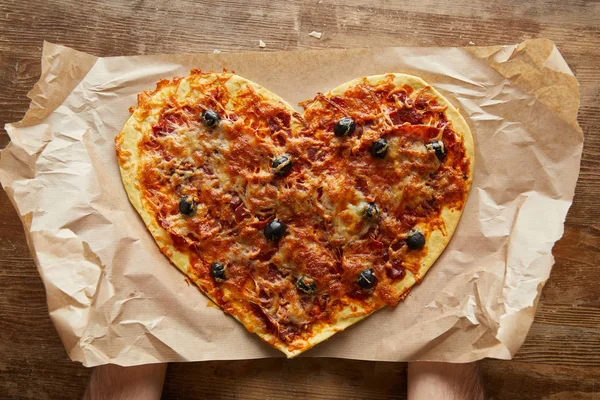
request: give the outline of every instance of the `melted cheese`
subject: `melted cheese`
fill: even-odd
[[[455,228],[469,187],[472,170],[472,140],[465,123],[452,106],[420,80],[392,74],[354,81],[305,103],[304,120],[299,117],[288,104],[257,85],[230,74],[205,74],[195,71],[187,78],[160,82],[154,92],[141,93],[137,109],[116,142],[125,185],[133,202],[162,249],[216,304],[242,321],[246,327],[288,354],[297,354],[386,304],[394,306],[435,261]],[[275,217],[287,223],[287,234],[277,243],[267,242],[262,231],[266,223]],[[410,229],[421,229],[429,241],[424,250],[409,252],[402,242]],[[349,115],[357,122],[357,132],[343,139],[333,136],[334,121]],[[293,158],[293,169],[285,176],[275,176],[271,166],[273,158],[285,153]],[[356,283],[357,277],[364,268],[372,268],[378,280],[376,288],[364,292]],[[369,145],[380,137],[387,137],[390,147],[384,160],[374,159],[369,152]],[[444,140],[449,154],[442,164],[425,145],[432,140]],[[219,112],[222,121],[214,128],[207,128],[199,117],[207,108]],[[215,261],[226,263],[226,282],[215,282],[210,275],[210,264]],[[316,283],[317,292],[308,295],[299,291],[295,282],[304,275]],[[194,200],[195,212],[186,217],[177,208],[182,197]],[[374,202],[382,213],[378,219],[366,218],[364,209]]]

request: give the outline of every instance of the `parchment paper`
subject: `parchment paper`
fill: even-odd
[[[128,107],[135,104],[138,92],[152,88],[159,79],[186,76],[192,67],[218,71],[226,67],[280,95],[293,105],[356,77],[393,71],[419,75],[443,93],[465,116],[474,133],[476,158],[474,183],[464,214],[452,241],[423,282],[395,309],[384,309],[307,352],[305,356],[397,361],[422,360],[465,362],[486,357],[509,359],[517,352],[530,327],[542,288],[551,271],[553,244],[562,236],[564,220],[572,199],[579,169],[583,137],[576,120],[579,101],[578,83],[552,41],[538,39],[511,46],[457,48],[391,48],[231,54],[165,55],[99,58],[46,42],[43,49],[42,76],[30,93],[31,107],[23,121],[5,126],[13,142],[1,153],[0,180],[23,221],[27,239],[47,291],[49,313],[70,357],[88,366],[110,363],[128,365],[157,362],[255,358],[281,356],[231,317],[208,304],[207,298],[164,258],[127,198],[120,179],[113,141],[129,116]]]

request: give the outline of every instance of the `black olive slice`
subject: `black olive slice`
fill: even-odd
[[[225,266],[223,263],[219,262],[214,262],[211,264],[210,273],[211,275],[215,281],[222,282],[226,280],[225,270]]]
[[[374,157],[383,159],[386,155],[389,147],[389,145],[388,141],[384,138],[381,138],[374,142],[373,142],[370,148],[371,155]]]
[[[185,196],[183,197],[182,197],[179,203],[179,211],[184,215],[189,215],[193,214],[196,208],[194,201],[190,199],[186,196]]]
[[[375,286],[377,282],[377,279],[374,274],[373,270],[369,268],[362,271],[357,279],[357,282],[360,287],[364,289],[369,289]]]
[[[317,288],[315,281],[311,278],[306,276],[302,276],[297,280],[296,285],[299,291],[300,291],[306,294],[313,294],[316,292]]]
[[[285,175],[290,172],[293,164],[291,156],[284,154],[279,156],[275,157],[272,163],[272,167],[275,174],[281,176]]]
[[[447,150],[443,142],[441,141],[438,141],[427,144],[426,146],[429,150],[433,150],[434,151],[436,156],[440,161],[444,160],[447,154]]]
[[[410,250],[416,250],[420,249],[425,245],[426,241],[425,236],[420,232],[415,230],[411,230],[408,234],[406,238],[406,243]]]
[[[334,128],[334,132],[335,136],[340,137],[351,135],[355,131],[356,125],[353,119],[346,117],[344,117],[337,122]]]
[[[220,121],[220,117],[218,113],[213,110],[209,109],[203,112],[201,116],[203,123],[207,126],[211,128],[215,127],[219,122]]]
[[[372,202],[367,204],[364,208],[363,212],[366,218],[370,220],[375,220],[379,219],[380,213],[378,208],[376,204]]]
[[[285,233],[286,229],[286,225],[280,220],[274,219],[265,226],[264,231],[265,238],[269,241],[278,241]]]

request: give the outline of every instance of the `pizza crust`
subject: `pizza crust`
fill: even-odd
[[[139,144],[144,130],[156,123],[162,109],[162,103],[170,94],[185,97],[192,89],[188,79],[159,82],[155,91],[142,94],[139,98],[139,104],[115,140],[122,179],[130,201],[140,215],[162,252],[208,296],[215,304],[219,304],[214,294],[204,282],[195,275],[190,264],[190,257],[176,249],[169,235],[157,222],[153,215],[144,208],[137,175],[140,164]],[[330,324],[321,322],[314,325],[308,340],[301,339],[288,344],[261,328],[261,322],[245,301],[240,301],[229,297],[228,302],[231,308],[225,311],[232,315],[250,331],[256,334],[291,358],[303,352],[366,317],[381,307],[371,308],[352,307],[348,306],[338,312],[336,323]],[[445,227],[445,233],[438,229],[430,232],[427,242],[427,254],[423,259],[417,275],[407,270],[405,277],[394,285],[394,289],[400,294],[406,295],[412,286],[420,281],[446,247],[459,221],[462,210],[444,209],[441,214]],[[447,107],[446,116],[451,123],[455,132],[462,136],[467,155],[470,159],[469,186],[473,175],[474,150],[472,134],[465,120],[460,114],[444,97],[418,77],[401,74],[392,74],[395,86],[409,85],[415,89],[426,90],[435,96],[439,104]],[[283,105],[288,109],[291,115],[297,115],[293,108],[282,99],[258,85],[232,73],[227,83],[227,88],[232,96],[247,85],[252,87],[263,99]],[[389,79],[389,74],[356,79],[343,84],[329,92],[325,96],[341,95],[349,88],[360,83],[369,82],[372,86],[384,79]],[[292,118],[293,129],[299,129],[300,123],[298,119]],[[204,75],[201,79],[211,79],[211,75]],[[222,74],[211,74],[215,77]]]

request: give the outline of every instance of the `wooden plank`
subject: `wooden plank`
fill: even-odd
[[[598,399],[599,395],[598,388],[600,373],[600,368],[563,367],[550,365],[541,365],[529,362],[484,360],[482,364],[483,379],[489,399],[512,399],[527,400],[550,399]]]
[[[556,265],[543,293],[535,322],[524,345],[514,361],[485,360],[482,364],[485,383],[491,398],[557,398],[590,399],[599,397],[600,355],[600,292],[597,283],[600,279],[600,214],[598,203],[600,196],[600,64],[600,2],[576,0],[544,0],[492,2],[477,0],[400,2],[351,0],[272,1],[268,0],[199,1],[173,0],[164,3],[156,0],[121,1],[117,0],[82,4],[74,0],[5,0],[0,6],[0,126],[21,119],[29,103],[26,95],[39,76],[42,40],[60,43],[101,56],[160,53],[258,50],[259,38],[268,46],[262,51],[383,46],[459,46],[516,43],[532,37],[548,37],[555,42],[580,81],[581,99],[579,121],[586,137],[578,187],[567,220],[564,237],[554,248]],[[44,290],[28,250],[21,225],[4,192],[0,196],[0,341],[0,392],[3,398],[77,398],[81,396],[90,371],[68,360],[47,314]],[[279,359],[170,365],[165,392],[166,399],[195,398],[288,398],[300,396],[310,399],[373,398],[405,398],[405,363],[380,363],[340,360],[302,358],[290,361]],[[307,36],[313,29],[324,33],[321,40]],[[0,132],[0,148],[9,143],[6,135]]]

